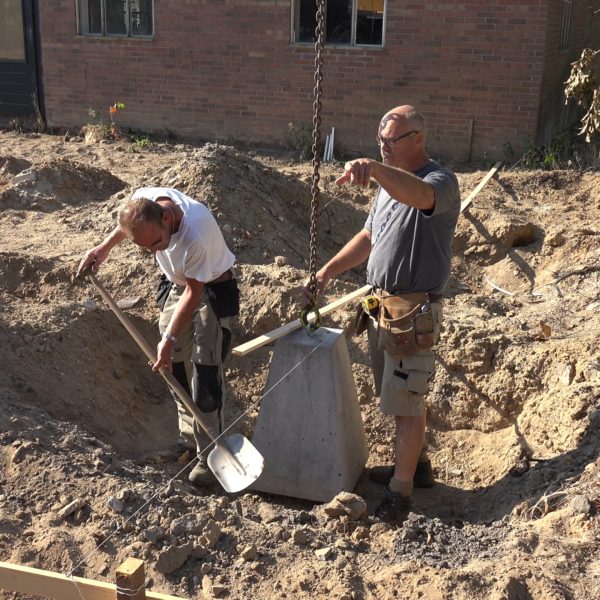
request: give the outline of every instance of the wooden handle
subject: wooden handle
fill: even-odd
[[[114,313],[130,334],[147,357],[152,363],[156,363],[156,355],[154,350],[127,316],[119,307],[94,274],[90,270],[87,274],[90,280]],[[189,395],[169,370],[163,367],[159,371],[160,374],[181,400],[185,407],[199,424],[213,442],[215,442],[215,436],[204,423],[201,412],[192,400]]]

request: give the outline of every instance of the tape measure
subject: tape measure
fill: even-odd
[[[361,301],[364,310],[370,314],[377,310],[379,303],[377,296],[371,295],[364,297]]]

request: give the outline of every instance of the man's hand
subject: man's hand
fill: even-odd
[[[173,343],[168,339],[163,337],[157,346],[157,358],[156,362],[152,366],[152,371],[157,372],[163,367],[172,372],[172,363]]]
[[[77,270],[77,277],[79,277],[91,268],[92,272],[97,272],[98,268],[107,258],[112,248],[122,241],[126,239],[127,235],[125,231],[120,228],[120,226],[116,226],[115,228],[104,241],[97,246],[93,248],[86,253],[81,261]]]
[[[86,252],[77,269],[77,277],[79,277],[89,269],[91,269],[94,273],[98,271],[99,266],[106,260],[110,251],[102,243],[94,248]]]
[[[321,295],[325,289],[331,278],[331,277],[327,275],[324,267],[316,273],[317,290],[317,295]],[[311,293],[308,287],[310,280],[309,278],[305,283],[302,291],[305,298],[307,302],[312,302],[313,300]]]
[[[372,177],[378,161],[366,158],[359,158],[345,163],[344,170],[344,174],[337,178],[335,182],[337,185],[341,185],[349,181],[355,185],[359,185],[364,187],[368,186]]]

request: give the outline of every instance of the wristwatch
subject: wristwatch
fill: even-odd
[[[162,336],[165,339],[171,342],[172,343],[176,343],[177,341],[177,337],[171,334],[167,331],[165,331]]]

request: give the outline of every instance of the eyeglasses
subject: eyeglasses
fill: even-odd
[[[412,130],[394,138],[385,138],[378,136],[376,138],[378,145],[387,145],[391,147],[395,146],[397,142],[406,137],[412,134],[418,133],[418,130]]]
[[[164,233],[161,226],[161,237],[153,243],[146,245],[137,244],[141,249],[147,252],[152,252],[157,251],[163,242],[164,238]]]
[[[161,238],[155,242],[144,248],[145,249],[149,251],[153,251],[159,247],[163,242],[163,237],[161,234]]]

